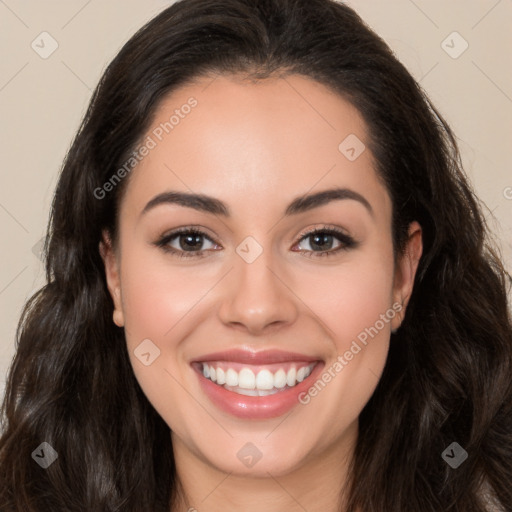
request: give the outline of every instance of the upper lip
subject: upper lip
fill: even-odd
[[[195,359],[191,362],[224,361],[229,361],[247,364],[259,365],[293,361],[302,362],[310,362],[319,361],[319,357],[313,357],[302,354],[287,351],[277,350],[267,350],[255,351],[240,349],[232,349],[224,351],[211,353]]]

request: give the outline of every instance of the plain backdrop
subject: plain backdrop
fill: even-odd
[[[0,141],[1,147],[0,184],[0,234],[2,246],[0,273],[0,398],[3,394],[7,371],[15,352],[15,331],[23,304],[44,282],[44,271],[40,256],[40,241],[46,229],[50,204],[62,162],[85,110],[93,90],[105,67],[131,35],[148,20],[173,2],[157,0],[0,0]],[[423,87],[457,135],[466,171],[479,196],[487,206],[491,230],[497,236],[508,271],[512,270],[512,175],[510,163],[512,112],[512,80],[510,54],[512,47],[512,0],[353,0],[348,2],[389,45]]]

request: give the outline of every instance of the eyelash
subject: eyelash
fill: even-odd
[[[338,248],[325,251],[319,251],[299,250],[298,252],[310,258],[328,257],[337,254],[341,251],[357,247],[358,243],[351,237],[337,228],[329,226],[319,228],[315,228],[302,234],[299,239],[299,243],[304,239],[316,234],[321,234],[334,235],[342,243]],[[183,251],[174,249],[168,245],[173,239],[182,234],[187,234],[203,236],[211,242],[215,243],[207,234],[197,228],[189,227],[184,227],[176,230],[162,237],[154,244],[166,252],[170,253],[179,258],[202,257],[207,250],[193,251]]]

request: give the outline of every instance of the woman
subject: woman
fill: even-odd
[[[47,285],[28,302],[20,322],[17,353],[8,377],[0,451],[1,511],[92,510],[305,510],[414,512],[511,510],[512,444],[512,327],[507,305],[508,276],[489,242],[479,204],[465,177],[452,131],[387,46],[347,6],[328,0],[182,0],[163,11],[126,44],[105,72],[63,167],[55,195],[47,241]]]

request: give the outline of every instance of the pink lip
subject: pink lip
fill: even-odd
[[[260,365],[284,362],[311,362],[318,361],[318,357],[312,357],[297,353],[289,352],[278,350],[266,350],[257,352],[239,349],[232,349],[220,352],[211,353],[195,359],[191,362],[226,361],[230,361],[253,365]]]
[[[196,361],[191,365],[197,374],[202,389],[211,401],[222,410],[234,416],[244,419],[268,419],[283,415],[299,403],[298,395],[307,391],[316,380],[325,365],[322,361],[295,354],[297,361],[318,361],[311,374],[305,379],[292,388],[286,389],[272,395],[261,397],[255,397],[243,395],[230,391],[208,379],[203,376],[201,365]],[[227,352],[213,354],[210,360],[226,359]],[[251,359],[245,359],[246,364],[257,361],[259,365],[266,359],[259,357]],[[270,362],[276,362],[275,356],[278,352],[269,352],[273,357]],[[235,351],[237,356],[241,355],[240,351]],[[287,358],[281,361],[291,361]],[[239,357],[236,361],[240,361]]]

